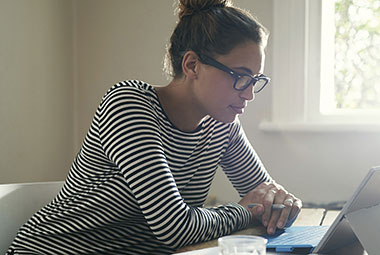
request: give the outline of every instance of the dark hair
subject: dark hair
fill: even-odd
[[[172,76],[176,78],[182,76],[182,60],[183,56],[187,51],[192,50],[199,54],[203,54],[211,56],[228,54],[234,48],[238,45],[248,41],[252,41],[263,47],[266,47],[268,32],[249,12],[233,6],[229,0],[179,0],[178,12],[179,20],[170,39],[170,43],[165,62],[165,70]]]

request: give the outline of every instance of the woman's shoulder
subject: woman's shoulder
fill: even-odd
[[[139,100],[142,102],[149,102],[156,99],[156,95],[153,86],[145,82],[138,80],[124,80],[126,81],[121,81],[113,85],[105,94],[102,99],[101,105],[106,104],[111,101],[118,101],[122,99],[134,99]]]
[[[141,93],[141,95],[143,95],[147,92],[149,92],[153,91],[153,86],[147,83],[140,80],[125,80],[114,84],[106,93],[104,97],[106,97],[117,92],[121,92],[128,93],[128,92],[133,93],[133,92],[137,93]]]

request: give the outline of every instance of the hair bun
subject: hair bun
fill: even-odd
[[[229,0],[179,0],[179,4],[178,8],[179,10],[178,15],[180,19],[185,16],[189,16],[194,14],[195,13],[202,11],[208,10],[212,8],[218,8],[216,7],[222,8],[227,6],[231,6],[231,4]]]

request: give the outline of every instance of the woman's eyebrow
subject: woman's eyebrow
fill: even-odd
[[[239,70],[241,70],[245,72],[246,73],[251,74],[249,75],[253,75],[252,69],[251,71],[249,68],[242,66],[240,67],[236,67],[232,69]]]

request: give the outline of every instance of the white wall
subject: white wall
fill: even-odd
[[[6,146],[1,142],[1,162],[1,170],[7,173],[0,179],[3,183],[12,180],[27,180],[62,179],[67,172],[73,155],[78,149],[90,124],[94,112],[102,96],[113,83],[126,79],[142,79],[153,84],[164,84],[168,83],[162,71],[162,64],[166,44],[177,19],[172,0],[155,1],[151,0],[126,1],[122,0],[73,0],[74,11],[70,12],[69,4],[66,0],[58,1],[47,0],[46,6],[63,5],[61,11],[42,9],[51,12],[54,22],[62,25],[56,27],[57,31],[44,30],[44,44],[54,45],[54,50],[49,50],[49,56],[55,56],[47,70],[38,75],[39,79],[54,79],[56,83],[46,82],[43,91],[52,91],[46,96],[35,96],[36,91],[25,85],[29,73],[25,69],[36,66],[32,56],[23,61],[24,70],[19,70],[16,64],[6,72],[0,69],[10,80],[15,79],[21,71],[24,82],[20,82],[22,90],[32,95],[33,107],[28,107],[31,103],[22,101],[20,89],[6,87],[7,96],[1,95],[0,118],[12,120],[3,130],[3,122],[1,139],[6,138]],[[248,136],[273,177],[291,191],[306,201],[325,202],[347,199],[365,174],[369,167],[380,163],[379,151],[380,133],[348,132],[265,132],[258,129],[259,123],[264,120],[271,120],[271,93],[276,87],[275,81],[255,98],[241,118]],[[273,0],[234,0],[235,5],[249,9],[271,30],[273,25]],[[211,191],[221,201],[238,200],[237,195],[222,173],[218,173]],[[28,40],[24,39],[16,51],[22,50],[23,54],[17,52],[18,60],[24,55],[35,54]],[[272,45],[270,41],[268,47],[265,73],[269,76],[273,75]],[[22,135],[28,142],[30,149],[20,149],[18,139]],[[12,107],[22,105],[21,110],[3,111],[3,102]],[[1,33],[15,34],[1,21]],[[71,55],[70,32],[74,37],[75,46]],[[22,128],[23,124],[35,118],[32,125],[28,125],[29,131]],[[0,17],[9,22],[17,12],[13,9],[13,14],[7,14],[7,18]],[[27,168],[31,162],[46,162],[45,165],[37,165]],[[31,119],[29,109],[35,109],[38,115]],[[74,82],[74,92],[67,88],[72,78]],[[4,81],[1,74],[1,90],[10,81]],[[281,40],[272,32],[270,40]],[[71,73],[71,60],[74,60],[74,74]],[[24,31],[39,30],[34,25]],[[28,6],[22,7],[12,4],[12,8],[32,8]],[[13,21],[15,27],[22,27],[18,21]],[[42,86],[38,81],[32,87]],[[38,120],[46,118],[43,125]],[[57,171],[47,176],[53,168]],[[60,72],[53,72],[59,66]],[[45,99],[44,103],[39,102],[41,98]],[[42,128],[38,136],[34,135]],[[58,138],[51,134],[59,134]],[[52,167],[52,161],[57,163]],[[47,26],[43,21],[41,25]],[[18,157],[23,154],[24,158]]]
[[[76,103],[75,107],[76,111],[76,149],[80,146],[101,98],[114,83],[128,79],[140,79],[155,84],[164,84],[168,83],[162,70],[166,44],[177,19],[174,15],[173,0],[162,0],[158,1],[146,0],[131,1],[119,0],[106,1],[102,0],[81,0],[76,2],[77,25],[75,34],[77,43],[76,55],[77,59]]]
[[[0,151],[0,183],[43,181],[50,180],[61,180],[66,176],[73,157],[73,73],[72,0],[0,0],[0,7]]]

